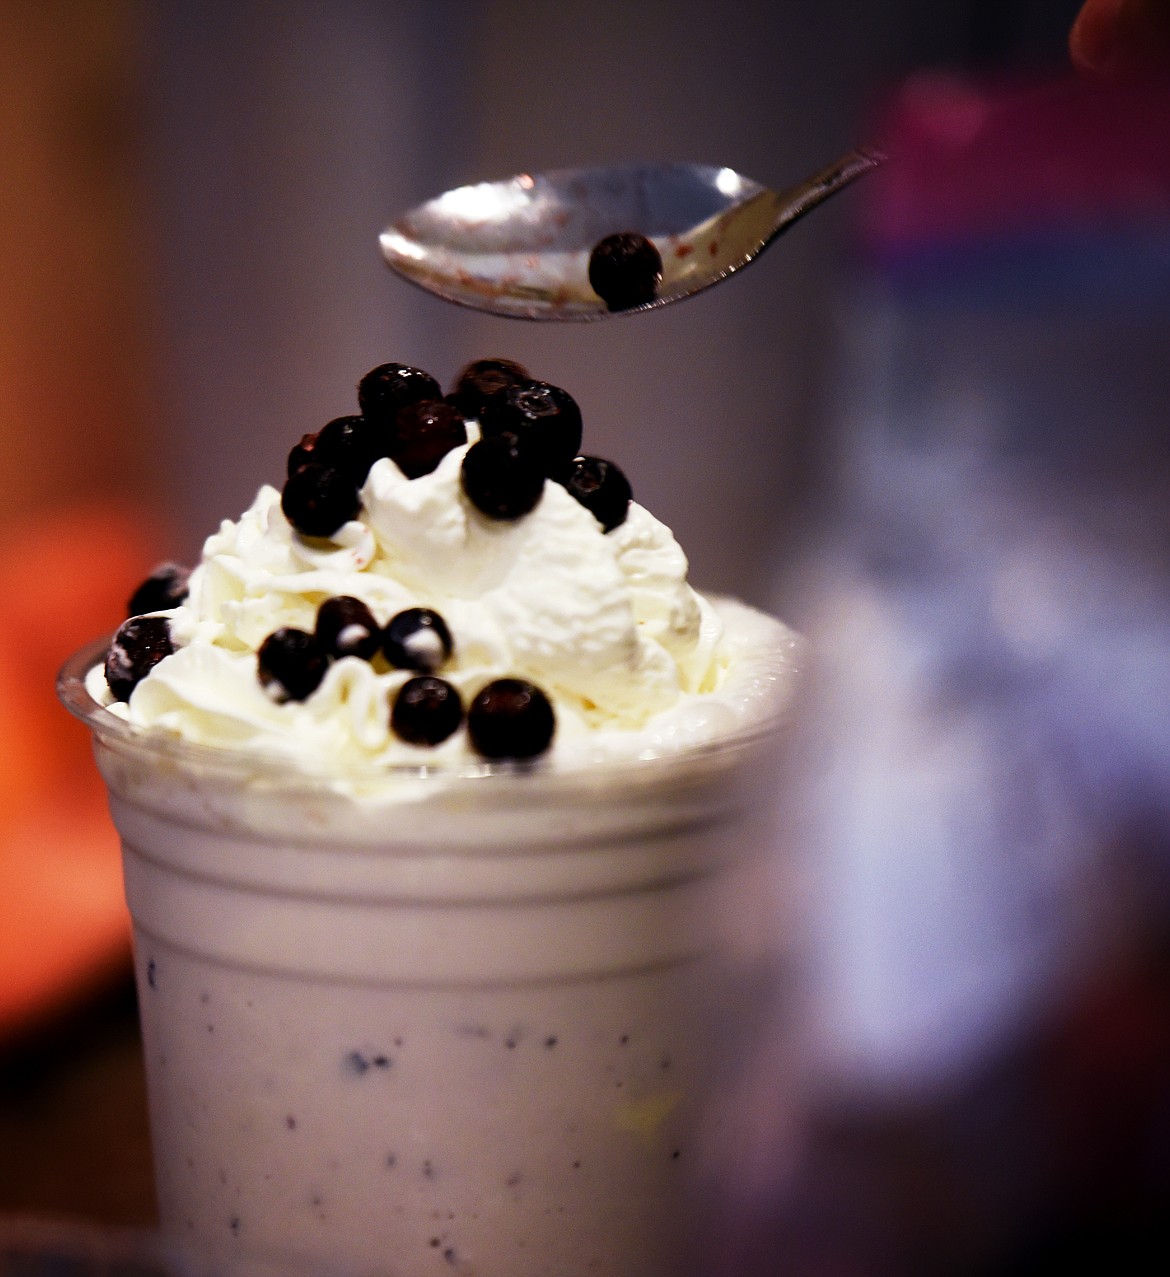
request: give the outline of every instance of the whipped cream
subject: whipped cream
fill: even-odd
[[[428,607],[444,617],[455,648],[440,672],[467,703],[495,677],[521,677],[541,687],[556,709],[553,763],[655,755],[749,726],[793,656],[794,638],[777,623],[736,603],[708,601],[687,583],[687,559],[668,528],[634,501],[621,525],[609,531],[561,485],[547,480],[535,510],[513,522],[488,519],[463,495],[459,471],[470,442],[449,452],[432,473],[409,480],[389,457],[375,462],[361,491],[362,513],[326,540],[301,536],[283,515],[279,490],[265,485],[238,521],[226,520],[206,542],[183,604],[164,612],[176,650],[139,681],[126,703],[113,699],[100,666],[90,671],[86,689],[107,710],[141,727],[161,729],[193,742],[293,758],[306,767],[342,770],[392,764],[447,765],[473,757],[464,729],[434,747],[412,745],[394,736],[387,706],[413,672],[347,655],[332,662],[320,686],[305,701],[278,701],[257,678],[257,649],[273,630],[290,626],[312,632],[321,602],[345,594],[364,600],[381,626],[405,608]]]

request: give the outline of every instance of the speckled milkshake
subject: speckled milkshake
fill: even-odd
[[[388,804],[336,793],[316,782],[204,748],[146,741],[115,719],[90,719],[124,847],[127,895],[132,913],[162,1223],[198,1247],[301,1256],[343,1272],[414,1277],[421,1273],[642,1277],[682,1273],[695,1243],[697,1142],[705,1106],[756,1008],[744,999],[760,987],[759,915],[770,907],[766,729],[665,761],[578,773],[400,777],[403,793]]]
[[[79,653],[61,674],[62,699],[90,727],[122,844],[136,959],[162,1225],[196,1254],[331,1273],[410,1277],[431,1272],[494,1277],[671,1277],[690,1272],[712,1227],[699,1178],[712,1169],[704,1131],[760,1003],[776,946],[775,749],[791,695],[797,641],[780,623],[738,603],[699,597],[685,582],[686,561],[667,530],[625,495],[600,507],[556,478],[539,479],[526,510],[484,513],[482,473],[466,462],[480,432],[471,419],[467,442],[449,442],[427,471],[392,453],[364,464],[353,516],[328,533],[297,526],[304,507],[267,488],[237,523],[224,522],[191,575],[170,573],[114,641]],[[445,688],[441,705],[428,693],[401,719],[398,702],[422,675]],[[500,492],[498,457],[487,458],[490,495]],[[301,487],[317,481],[293,453]]]

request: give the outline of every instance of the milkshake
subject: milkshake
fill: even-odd
[[[675,1277],[703,1252],[707,1119],[754,1019],[763,1013],[776,928],[770,788],[798,650],[789,630],[748,607],[695,594],[672,534],[634,502],[617,466],[583,455],[572,399],[504,361],[483,361],[442,400],[397,364],[370,373],[347,429],[362,458],[339,467],[325,430],[294,447],[283,489],[262,488],[250,510],[209,537],[195,570],[165,569],[145,587],[120,635],[77,655],[61,675],[63,699],[90,727],[122,843],[135,946],[161,1220],[194,1253],[348,1274]]]

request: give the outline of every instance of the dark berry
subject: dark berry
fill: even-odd
[[[549,700],[539,688],[521,679],[502,678],[489,683],[474,698],[468,710],[467,723],[472,745],[479,754],[492,759],[526,759],[536,757],[549,748],[555,729],[555,716]]]
[[[632,496],[632,489],[626,477],[614,463],[595,456],[582,456],[576,458],[564,483],[571,495],[595,516],[607,532],[624,522]]]
[[[431,609],[416,607],[399,612],[390,620],[383,634],[383,652],[390,664],[398,668],[432,673],[450,659],[453,649],[453,641],[448,627],[442,617]]]
[[[187,598],[190,569],[169,561],[157,566],[152,572],[137,588],[128,602],[127,616],[137,616],[146,613],[168,610],[178,606]]]
[[[290,627],[282,627],[270,634],[258,649],[258,677],[265,690],[277,701],[304,701],[320,685],[328,666],[328,659],[322,646],[314,635],[302,630]]]
[[[287,475],[290,476],[304,466],[319,459],[316,454],[316,448],[319,432],[304,434],[300,441],[290,450],[287,460]]]
[[[503,434],[482,439],[469,448],[462,463],[461,480],[466,497],[487,517],[497,520],[515,520],[530,512],[541,499],[545,477],[540,467],[519,447],[516,435]]]
[[[512,386],[523,384],[531,380],[529,373],[522,365],[507,359],[486,358],[471,362],[462,369],[448,398],[468,417],[479,417],[488,403]]]
[[[481,429],[485,438],[507,433],[515,435],[522,450],[529,455],[546,476],[555,477],[565,473],[580,448],[582,436],[582,417],[575,400],[559,387],[544,382],[529,382],[509,387],[487,405],[481,418]]]
[[[338,469],[313,462],[302,467],[287,478],[282,494],[281,507],[285,515],[296,530],[306,536],[329,537],[358,514],[360,507],[358,488],[350,474]]]
[[[658,250],[650,240],[636,232],[623,232],[603,238],[592,250],[588,270],[589,283],[611,311],[625,310],[653,301],[662,281],[662,260]]]
[[[136,685],[160,661],[174,652],[167,618],[135,615],[125,621],[116,632],[107,653],[105,664],[105,677],[115,700],[126,701]]]
[[[448,681],[429,675],[421,675],[409,679],[400,689],[394,699],[391,714],[391,726],[396,735],[411,744],[426,746],[437,745],[450,736],[462,723],[463,711],[458,692]]]
[[[342,416],[329,421],[317,434],[312,452],[312,461],[341,471],[350,477],[358,488],[364,483],[373,462],[386,453],[386,439],[384,430],[378,429],[362,416]]]
[[[441,388],[434,378],[422,370],[397,363],[386,363],[373,369],[363,377],[358,387],[358,400],[362,415],[376,424],[392,425],[398,410],[407,405],[421,400],[442,398]]]
[[[396,415],[389,454],[409,480],[432,472],[447,453],[467,442],[466,424],[462,412],[444,400],[425,400],[403,407]]]
[[[327,657],[338,659],[344,656],[355,656],[368,660],[372,659],[380,649],[382,641],[382,631],[368,606],[361,600],[351,596],[335,596],[324,601],[319,607],[315,625],[315,636]]]

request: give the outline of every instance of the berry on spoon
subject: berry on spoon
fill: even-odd
[[[654,301],[662,281],[663,262],[659,251],[649,239],[637,232],[623,232],[608,236],[597,243],[591,253],[588,269],[589,284],[611,312],[627,310]]]

